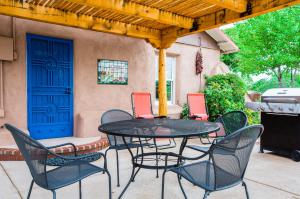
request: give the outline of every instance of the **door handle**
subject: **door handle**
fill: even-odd
[[[66,88],[65,93],[66,94],[71,94],[72,90],[71,92],[71,88]]]

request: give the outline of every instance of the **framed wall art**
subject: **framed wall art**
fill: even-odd
[[[128,62],[126,61],[115,60],[99,59],[98,62],[98,84],[108,84],[127,85],[128,83]]]

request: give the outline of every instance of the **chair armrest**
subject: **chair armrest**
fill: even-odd
[[[78,157],[74,156],[76,157],[65,156],[55,153],[51,151],[48,151],[49,154],[62,159],[67,160],[73,161],[80,160],[83,158],[82,156],[80,157]],[[95,154],[86,154],[84,157],[91,157]],[[100,156],[105,158],[104,154],[100,152],[98,152]],[[106,159],[105,160],[106,162]]]
[[[156,116],[153,118],[159,118],[157,119],[162,118],[168,118],[168,116]]]
[[[58,148],[64,146],[68,146],[69,145],[73,147],[74,153],[76,157],[77,155],[77,151],[76,146],[72,143],[64,143],[62,144],[51,146],[45,148],[50,149]]]
[[[189,120],[190,119],[203,118],[201,116],[197,116],[193,115],[194,116],[188,116]]]
[[[169,156],[176,157],[178,158],[177,163],[179,165],[180,160],[197,160],[201,159],[206,156],[210,154],[210,150],[206,151],[208,152],[202,154],[202,155],[194,157],[189,157],[181,155],[171,152],[168,153],[165,158],[165,170],[167,169],[168,165],[168,158]]]
[[[222,119],[223,115],[221,114],[217,114],[216,117],[215,122],[219,121],[222,122]]]

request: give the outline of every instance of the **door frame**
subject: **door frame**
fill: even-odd
[[[73,137],[74,133],[74,49],[73,40],[69,39],[59,38],[48,36],[41,35],[30,33],[26,33],[26,75],[27,75],[26,79],[27,85],[26,84],[27,90],[27,128],[30,134],[29,130],[31,126],[31,122],[32,120],[31,116],[30,111],[32,108],[32,94],[31,84],[32,72],[32,65],[28,63],[32,62],[31,61],[31,40],[32,38],[43,39],[50,39],[54,41],[58,41],[68,43],[70,46],[70,67],[71,67],[69,75],[70,75],[70,86],[72,93],[71,91],[70,102],[71,106],[70,107],[70,129],[72,134],[71,134]],[[52,138],[47,138],[50,139]]]

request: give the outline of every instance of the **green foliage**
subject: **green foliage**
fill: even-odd
[[[251,90],[256,91],[260,93],[262,93],[269,89],[274,88],[278,86],[278,82],[276,77],[273,76],[271,79],[262,79],[256,82],[254,82],[250,88]],[[294,85],[291,85],[291,83],[290,78],[289,78],[286,76],[283,77],[283,86],[286,87],[300,87],[300,74],[298,77],[297,75]]]
[[[238,53],[231,53],[229,54],[223,54],[221,57],[221,61],[222,61],[229,67],[231,71],[236,72],[240,71],[239,70],[239,63],[238,65],[239,60],[237,54]]]
[[[230,36],[240,49],[240,51],[233,55],[224,55],[222,59],[235,71],[239,71],[244,75],[256,75],[264,73],[267,74],[274,75],[280,83],[283,74],[296,74],[289,72],[299,70],[300,66],[300,20],[300,6],[294,6],[274,12],[265,14],[245,21],[241,23],[236,24],[234,28],[228,29],[224,32]]]
[[[207,86],[204,92],[206,96],[206,100],[210,117],[213,121],[217,116],[219,114],[223,114],[230,111],[237,110],[244,110],[245,99],[244,97],[246,93],[247,89],[245,84],[240,77],[234,74],[226,74],[224,75],[216,75],[212,77],[207,78],[207,83],[206,81]]]
[[[183,119],[188,119],[189,109],[188,110],[188,105],[185,103],[182,108],[182,110],[180,118]]]
[[[247,116],[248,118],[248,124],[251,125],[256,124],[260,124],[260,114],[261,113],[257,112],[250,110],[252,109],[244,108],[244,110],[243,110]]]

